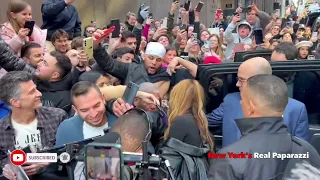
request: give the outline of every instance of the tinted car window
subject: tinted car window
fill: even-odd
[[[275,75],[283,79],[287,84],[290,97],[299,101],[305,104],[309,117],[309,124],[320,124],[320,80],[318,72],[301,71],[299,72],[274,72],[274,76]],[[211,78],[211,82],[210,87],[207,94],[207,112],[211,112],[216,108],[223,102],[223,98],[229,93],[237,92],[240,90],[236,87],[237,79],[237,74],[229,74],[213,75]]]

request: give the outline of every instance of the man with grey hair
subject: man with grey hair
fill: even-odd
[[[244,118],[235,120],[241,132],[242,136],[240,140],[220,150],[217,154],[227,154],[226,158],[215,159],[209,170],[209,179],[239,179],[253,180],[260,179],[282,179],[293,167],[291,166],[304,160],[309,161],[310,164],[316,167],[320,167],[320,157],[316,150],[309,143],[302,139],[296,138],[290,135],[282,117],[288,102],[288,89],[286,83],[276,76],[265,74],[260,74],[247,79],[246,86],[243,86],[241,92],[241,107],[243,112]],[[300,156],[296,154],[303,154],[306,156]]]
[[[0,99],[11,107],[11,113],[5,117],[0,122],[0,161],[4,176],[8,179],[17,179],[17,174],[11,170],[11,164],[6,164],[9,162],[7,154],[8,150],[12,151],[16,149],[21,149],[29,147],[31,151],[35,153],[39,150],[53,147],[55,144],[55,137],[58,127],[62,121],[68,118],[68,115],[63,110],[49,107],[43,107],[40,99],[42,95],[37,89],[36,86],[32,80],[32,74],[22,71],[11,71],[4,75],[0,80]],[[41,172],[42,169],[48,165],[48,163],[25,163],[23,167],[22,167],[28,176],[32,176]]]
[[[207,115],[209,127],[216,127],[222,124],[222,132],[223,136],[222,141],[222,148],[233,143],[240,139],[241,135],[240,131],[236,124],[235,119],[243,118],[244,116],[240,105],[241,97],[239,92],[231,93],[225,96],[222,104],[217,108]],[[304,104],[289,97],[289,101],[287,105],[283,114],[284,122],[288,127],[289,132],[291,135],[299,137],[308,141],[309,139],[309,126],[307,113],[306,108]],[[243,87],[247,84],[247,80],[251,77],[255,75],[262,74],[272,74],[272,69],[269,63],[266,59],[260,57],[256,57],[243,62],[240,66],[238,70],[237,84],[236,85],[239,89],[241,91]]]

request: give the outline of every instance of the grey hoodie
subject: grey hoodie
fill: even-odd
[[[227,57],[227,58],[231,56],[233,49],[236,43],[243,43],[247,45],[251,45],[252,43],[251,34],[252,36],[253,29],[251,25],[246,21],[242,21],[236,24],[235,25],[232,21],[229,25],[224,33],[224,37],[227,42],[227,47],[225,51],[225,57]],[[250,27],[250,31],[247,37],[243,38],[240,37],[238,32],[240,24],[241,25],[246,25]],[[231,33],[235,30],[236,28],[236,33]]]

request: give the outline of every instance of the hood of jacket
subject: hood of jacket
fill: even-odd
[[[241,39],[249,38],[252,34],[253,32],[253,27],[246,21],[241,21],[241,22],[237,24],[236,31],[240,38],[239,31],[239,27],[242,25],[247,25],[249,27],[250,31],[247,37]]]
[[[191,180],[200,180],[207,179],[207,175],[209,167],[207,156],[207,152],[209,152],[209,148],[205,147],[201,148],[189,145],[171,137],[166,143],[160,150],[161,157],[169,161],[173,170],[173,173],[176,179]]]
[[[239,128],[240,131],[242,136],[245,136],[252,133],[260,133],[275,134],[279,134],[288,132],[286,125],[285,125],[282,117],[262,117],[258,118],[250,118],[236,119],[236,123]]]
[[[201,157],[205,156],[209,151],[209,147],[201,147],[203,148],[193,146],[185,143],[179,140],[174,138],[171,138],[166,142],[166,146],[177,151],[181,153],[183,153],[190,156]]]

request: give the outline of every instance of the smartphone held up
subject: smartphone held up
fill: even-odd
[[[197,12],[201,12],[202,9],[204,4],[203,2],[199,1],[198,6],[197,4],[196,10]]]
[[[88,59],[93,59],[93,39],[94,38],[91,37],[83,39],[83,48],[84,52],[88,55]],[[80,63],[80,67],[83,62],[78,62]]]
[[[30,30],[27,36],[31,36],[33,32],[34,24],[35,26],[35,21],[26,21],[24,27],[25,28],[29,29]]]
[[[123,156],[120,144],[95,143],[94,144],[90,144],[86,147],[85,154],[85,160],[86,178],[87,180],[102,179],[113,179],[120,180],[122,176],[124,164],[123,160]]]
[[[168,20],[167,18],[164,18],[161,25],[161,28],[167,28],[167,24]]]
[[[112,19],[110,24],[112,28],[114,26],[115,28],[112,32],[112,38],[118,38],[120,35],[121,26],[120,25],[120,20],[118,19]]]

